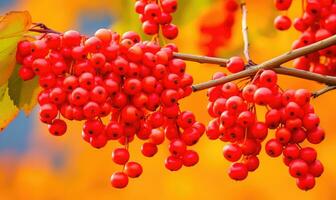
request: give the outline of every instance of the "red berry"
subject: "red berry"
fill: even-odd
[[[248,170],[246,166],[247,165],[245,165],[241,163],[234,163],[230,166],[229,170],[228,175],[229,173],[230,178],[238,181],[240,180],[244,180],[247,176],[248,174]]]
[[[312,163],[316,160],[317,156],[317,154],[316,150],[310,147],[305,147],[300,150],[300,158],[306,162],[308,164]]]
[[[128,176],[123,172],[116,172],[112,174],[111,179],[111,185],[114,187],[119,189],[122,188],[126,187],[128,184]]]
[[[252,171],[251,172],[256,170],[259,166],[259,161],[258,157],[254,156],[249,156],[251,157],[246,157],[248,158],[244,159],[243,164],[247,167],[248,171]]]
[[[241,158],[242,154],[242,152],[241,148],[237,145],[233,144],[229,144],[229,145],[224,146],[223,153],[224,156],[228,161],[233,162],[237,161]]]
[[[199,156],[198,156],[197,152],[196,152],[192,150],[188,150],[183,154],[182,161],[184,166],[188,167],[193,166],[197,164],[199,160]]]
[[[297,186],[302,190],[306,190],[305,191],[312,189],[315,185],[315,180],[314,176],[310,175],[312,174],[307,174],[306,176],[298,178],[296,184],[297,182]]]
[[[241,71],[245,69],[244,61],[241,57],[237,57],[238,56],[234,57],[231,57],[228,62],[227,65],[227,69],[232,73],[236,73]]]
[[[274,2],[277,9],[280,10],[285,10],[289,9],[290,5],[291,7],[292,0],[275,0]]]
[[[322,174],[324,170],[324,166],[322,164],[319,160],[315,160],[314,162],[309,165],[309,173],[313,175],[315,177],[320,177]]]
[[[139,163],[135,162],[128,162],[127,164],[126,162],[125,168],[125,172],[128,176],[132,178],[136,178],[140,176],[141,175],[143,170],[141,165]]]
[[[281,155],[282,153],[282,145],[279,141],[275,139],[272,139],[268,141],[265,146],[266,152],[269,156],[273,157],[277,157]]]
[[[56,136],[60,136],[64,135],[67,129],[67,125],[66,124],[63,120],[59,119],[55,119],[50,125],[48,125],[49,132],[53,135]]]
[[[281,31],[287,30],[289,29],[291,25],[291,21],[289,17],[281,15],[279,16],[277,16],[274,21],[274,24],[275,28]]]
[[[300,159],[295,159],[297,160],[294,160],[290,163],[289,168],[290,175],[296,178],[299,178],[304,177],[308,174],[309,168],[309,167],[306,162]]]
[[[183,162],[182,164],[182,160],[174,156],[169,156],[165,161],[165,167],[171,171],[175,171],[179,170],[182,166]]]
[[[130,157],[129,151],[127,149],[123,148],[116,148],[112,153],[112,160],[117,164],[122,165],[126,164]]]
[[[147,157],[151,157],[155,155],[157,153],[158,149],[156,145],[152,143],[144,143],[141,148],[141,151],[143,155]]]
[[[169,144],[169,150],[172,154],[177,155],[183,155],[186,151],[186,145],[182,140],[178,139],[173,141]]]

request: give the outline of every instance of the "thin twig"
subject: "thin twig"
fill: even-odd
[[[330,37],[320,41],[301,48],[296,49],[288,52],[255,66],[247,69],[243,71],[218,79],[214,80],[211,80],[203,83],[197,84],[193,86],[193,91],[197,91],[209,88],[218,85],[235,80],[249,76],[253,75],[254,74],[258,71],[263,69],[267,69],[279,67],[282,64],[299,57],[309,54],[336,44],[336,35]]]
[[[324,94],[332,90],[335,90],[336,88],[335,84],[334,86],[328,86],[324,88],[313,93],[312,92],[312,97],[315,98],[316,98],[322,95],[323,94]]]
[[[201,63],[214,64],[222,66],[222,67],[226,67],[226,65],[228,61],[228,59],[219,58],[213,57],[203,56],[188,54],[182,53],[178,53],[174,52],[173,55],[176,59],[177,58],[188,61],[196,62]]]
[[[28,30],[32,32],[43,33],[50,33],[61,34],[59,32],[49,29],[38,29],[32,28]]]
[[[241,4],[242,20],[242,31],[244,46],[244,55],[247,62],[250,63],[251,61],[250,55],[249,52],[249,45],[250,47],[248,35],[247,16],[248,12],[247,8],[245,0],[244,2],[243,0]]]
[[[44,24],[42,23],[33,23],[33,26],[28,30],[30,31],[40,33],[52,33],[61,34],[61,33],[52,29],[51,29]],[[39,28],[41,29],[36,29]]]

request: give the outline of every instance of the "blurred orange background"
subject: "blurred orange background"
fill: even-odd
[[[318,156],[325,166],[325,172],[317,181],[316,188],[305,193],[296,187],[294,179],[289,175],[288,170],[280,158],[270,158],[263,151],[260,156],[260,167],[243,182],[232,181],[226,174],[229,164],[222,156],[223,143],[218,141],[209,141],[205,136],[194,148],[200,153],[200,163],[194,167],[184,169],[173,173],[164,168],[164,159],[168,154],[167,143],[160,146],[159,153],[152,159],[143,157],[140,152],[140,142],[136,141],[130,145],[131,159],[143,163],[144,173],[139,179],[131,180],[126,189],[118,190],[111,187],[109,181],[110,175],[121,168],[111,162],[111,150],[119,145],[113,142],[100,150],[94,149],[81,139],[81,123],[70,122],[67,134],[59,139],[48,134],[47,127],[39,122],[36,110],[27,119],[21,114],[0,136],[0,200],[81,199],[147,199],[184,199],[280,199],[336,199],[336,159],[333,155],[336,150],[335,124],[333,120],[336,112],[335,98],[336,93],[330,92],[314,100],[315,111],[321,117],[321,125],[325,128],[327,135],[326,140],[317,147]],[[71,0],[44,1],[38,0],[0,0],[0,9],[1,15],[10,10],[27,10],[31,13],[34,22],[42,22],[59,31],[75,29],[87,34],[92,34],[98,28],[109,27],[121,33],[128,30],[140,31],[140,23],[133,9],[134,2],[130,0]],[[273,6],[273,0],[246,0],[249,12],[248,19],[252,58],[258,63],[289,50],[292,42],[299,36],[293,29],[283,32],[274,31],[273,20],[278,13]],[[180,0],[180,7],[174,21],[180,28],[180,34],[176,42],[180,51],[190,53],[203,54],[198,44],[207,38],[198,31],[199,23],[215,24],[223,18],[222,5],[226,0],[200,0],[194,1]],[[206,123],[210,120],[206,107],[207,103],[206,92],[202,91],[194,94],[182,102],[182,108],[194,111],[199,121]],[[226,57],[241,54],[243,45],[241,33],[240,12],[237,12],[232,38],[226,47],[220,49],[219,56]],[[188,72],[194,76],[195,83],[208,80],[214,72],[226,70],[217,66],[193,63],[188,63]],[[314,91],[324,86],[312,82],[281,76],[280,85],[283,89],[304,87]],[[300,1],[294,1],[288,16],[294,17],[301,14]],[[263,112],[261,108],[258,116],[263,119]]]

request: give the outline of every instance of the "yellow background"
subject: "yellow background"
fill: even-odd
[[[205,137],[194,147],[200,154],[200,163],[193,168],[186,168],[174,173],[167,171],[164,166],[164,160],[168,153],[166,143],[160,146],[159,153],[153,158],[144,158],[140,153],[140,142],[136,141],[130,145],[131,159],[142,163],[145,171],[139,179],[130,180],[128,187],[122,190],[117,190],[111,187],[109,183],[110,175],[121,167],[113,164],[111,160],[111,150],[119,145],[111,142],[102,151],[91,148],[81,137],[81,123],[71,123],[65,136],[56,138],[49,135],[46,126],[40,123],[36,114],[36,122],[34,126],[34,138],[30,138],[30,149],[21,156],[17,156],[8,152],[0,157],[0,200],[23,199],[27,200],[44,199],[116,199],[120,200],[137,199],[187,200],[192,199],[272,199],[276,200],[289,199],[336,199],[336,149],[335,124],[336,108],[335,101],[336,93],[331,92],[312,101],[316,112],[321,117],[321,124],[326,130],[326,140],[321,144],[317,146],[318,156],[325,166],[325,171],[322,177],[318,178],[316,187],[308,192],[303,192],[296,187],[294,178],[290,177],[288,169],[282,162],[281,158],[270,158],[262,151],[260,158],[260,168],[255,172],[250,174],[244,182],[234,182],[226,174],[229,164],[222,156],[222,148],[224,143],[217,141],[210,141]],[[78,28],[78,16],[84,10],[94,13],[99,11],[111,14],[116,18],[116,23],[111,25],[118,31],[133,30],[139,30],[140,24],[130,6],[133,2],[126,0],[101,0],[97,1],[89,0],[21,0],[13,9],[30,11],[34,22],[42,22],[55,29],[61,31]],[[259,63],[289,50],[293,40],[298,37],[298,33],[292,30],[285,32],[276,32],[273,27],[273,20],[277,13],[271,0],[248,0],[247,4],[249,12],[248,20],[251,48],[251,55],[255,62]],[[197,45],[202,38],[198,31],[198,26],[202,21],[208,23],[215,23],[223,17],[221,6],[225,0],[213,1],[197,0],[191,1],[181,0],[186,6],[178,10],[180,35],[176,41],[181,52],[201,54]],[[206,111],[207,100],[205,90],[194,94],[182,102],[182,107],[193,111],[200,122],[207,123],[210,119]],[[213,72],[225,70],[216,66],[193,63],[188,63],[187,71],[194,76],[195,83],[209,80]],[[242,50],[241,24],[239,19],[234,27],[233,39],[225,49],[221,49],[220,56],[225,57],[241,54]],[[280,77],[280,85],[283,89],[304,87],[314,91],[324,86],[319,84],[288,77]],[[50,154],[63,154],[65,162],[61,168],[55,168],[50,158]],[[291,17],[300,15],[301,11],[300,1],[295,1],[288,13]],[[263,117],[262,109],[258,117]],[[41,149],[48,149],[48,152],[42,152]],[[238,11],[236,18],[241,19]]]

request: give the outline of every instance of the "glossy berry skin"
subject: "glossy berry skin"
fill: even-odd
[[[142,146],[141,151],[143,155],[147,157],[151,157],[153,156],[157,153],[158,149],[156,145],[152,143],[144,143]]]
[[[243,162],[243,164],[247,167],[248,171],[250,171],[251,172],[256,170],[259,166],[259,160],[257,156],[249,156],[251,157],[247,157]]]
[[[186,144],[181,140],[177,139],[177,140],[172,141],[169,146],[169,150],[172,154],[177,155],[184,155],[184,154],[186,151]]]
[[[317,154],[316,150],[310,147],[305,147],[300,150],[300,158],[306,162],[308,164],[312,163],[316,160],[317,156]]]
[[[244,60],[240,57],[231,57],[228,62],[227,65],[227,69],[232,73],[236,73],[241,71],[245,69]]]
[[[281,31],[287,30],[289,29],[291,25],[291,21],[290,18],[289,18],[286,16],[279,16],[275,18],[274,23],[275,28]]]
[[[126,187],[128,184],[128,176],[123,172],[116,172],[112,174],[111,178],[110,182],[111,180],[111,185],[115,188],[121,189],[122,188]]]
[[[59,119],[55,119],[52,123],[53,124],[48,125],[49,132],[53,135],[56,136],[60,136],[64,135],[67,129],[67,125],[66,124],[63,120]]]
[[[308,174],[304,177],[298,178],[296,182],[298,187],[302,190],[306,190],[305,191],[312,189],[315,185],[315,180],[314,176],[310,175],[312,174]]]
[[[183,164],[182,160],[178,158],[173,156],[169,156],[165,161],[165,166],[168,170],[172,171],[176,171],[180,169],[181,168]]]
[[[126,162],[125,169],[125,173],[131,178],[135,178],[139,177],[142,173],[143,171],[142,167],[139,163],[135,162],[128,162],[127,164]]]
[[[299,178],[304,177],[308,174],[309,168],[309,167],[306,162],[300,159],[295,159],[297,160],[294,160],[290,163],[289,168],[290,175],[296,178]]]
[[[275,139],[272,139],[268,141],[265,146],[266,152],[269,156],[273,157],[277,157],[281,155],[282,153],[282,145],[279,141]]]
[[[182,161],[184,166],[189,167],[196,165],[198,163],[199,159],[198,153],[192,150],[188,150],[183,154]]]
[[[243,180],[247,177],[248,173],[248,169],[247,168],[244,164],[240,163],[234,163],[230,166],[228,174],[230,178],[237,181]]]
[[[117,164],[122,165],[126,164],[129,159],[130,155],[127,149],[122,148],[118,148],[114,150],[112,154],[112,160]]]
[[[314,162],[309,165],[309,173],[313,175],[315,177],[319,177],[323,174],[324,168],[323,164],[318,160],[315,160]]]
[[[292,0],[274,0],[275,6],[277,9],[278,10],[285,10],[289,9],[290,5],[291,7]]]
[[[241,158],[242,154],[241,148],[237,145],[228,144],[230,145],[226,145],[223,150],[223,154],[226,159],[231,162],[233,162],[237,161]]]

